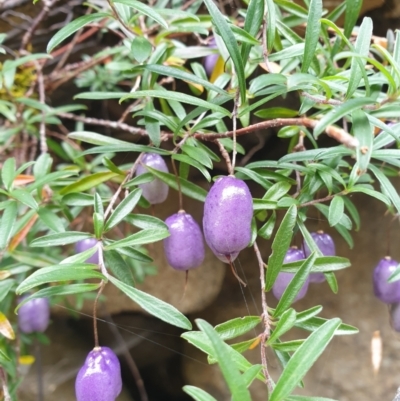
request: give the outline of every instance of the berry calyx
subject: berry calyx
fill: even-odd
[[[50,316],[50,306],[48,298],[36,298],[32,299],[21,306],[18,312],[18,323],[20,331],[27,334],[35,332],[44,332],[47,328],[49,324]]]
[[[142,194],[145,199],[151,204],[158,204],[164,202],[167,198],[169,189],[168,185],[163,182],[160,179],[156,178],[152,181],[147,183],[139,184],[139,186],[142,190]],[[136,170],[136,176],[139,176],[147,172],[146,165],[157,170],[168,173],[168,168],[164,160],[160,155],[152,153],[148,153],[143,155],[138,166]]]
[[[336,248],[333,240],[331,236],[320,229],[319,231],[310,233],[314,241],[321,252],[325,256],[336,256]],[[325,275],[322,273],[310,273],[310,282],[319,283],[325,281]],[[306,258],[312,253],[304,240],[304,253]]]
[[[375,296],[383,302],[388,304],[392,303],[396,303],[400,302],[400,281],[396,281],[388,284],[388,280],[392,273],[396,270],[399,263],[395,260],[388,256],[380,260],[373,272],[373,288]]]
[[[75,390],[77,401],[115,401],[122,389],[122,383],[120,363],[114,352],[109,347],[95,347],[88,355],[84,364],[79,371],[75,383]]]
[[[89,238],[82,240],[78,241],[75,245],[75,249],[76,253],[80,253],[86,251],[91,248],[97,246],[98,240],[94,238]],[[98,250],[96,250],[96,252],[85,261],[86,263],[97,264],[99,263],[99,257]]]
[[[275,297],[279,300],[282,296],[287,287],[293,278],[295,274],[287,272],[279,272],[278,276],[273,286],[272,291]],[[304,251],[294,246],[289,248],[286,254],[284,259],[284,263],[288,263],[305,259]],[[306,295],[310,280],[310,276],[307,279],[293,301],[294,302],[302,298]]]
[[[202,234],[199,226],[192,216],[184,211],[182,210],[177,213],[167,218],[165,221],[171,235],[164,240],[164,249],[168,262],[174,269],[184,271],[195,268],[202,264],[205,256],[204,243]]]
[[[253,213],[252,197],[246,183],[242,180],[238,179],[233,176],[227,176],[217,179],[208,194],[205,201],[204,208],[203,225],[204,235],[207,243],[215,255],[220,259],[226,262],[232,262],[241,250],[248,246],[251,239],[251,224]]]

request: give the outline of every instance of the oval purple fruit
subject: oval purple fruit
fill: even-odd
[[[321,252],[325,256],[336,256],[336,248],[334,242],[332,238],[329,234],[325,233],[321,230],[311,233],[312,238],[313,237],[314,241]],[[322,273],[311,273],[310,276],[310,282],[319,283],[325,281],[325,275]],[[311,253],[309,247],[304,240],[304,253],[307,258]]]
[[[275,297],[279,300],[282,296],[287,287],[293,278],[295,274],[286,272],[280,272],[273,286],[272,291]],[[284,263],[288,263],[305,259],[304,252],[296,247],[291,247],[287,252],[284,259]],[[304,297],[307,292],[310,280],[308,277],[307,279],[293,301],[294,302]]]
[[[99,347],[93,349],[88,355],[83,366],[78,373],[75,384],[75,390],[77,401],[115,401],[122,389],[122,382],[120,364],[118,358],[110,348],[106,347]]]
[[[76,253],[80,253],[85,251],[98,245],[98,240],[94,238],[89,238],[82,240],[78,241],[75,245],[75,249]],[[98,250],[96,250],[96,252],[90,257],[85,261],[86,263],[97,264],[99,263],[99,257]]]
[[[220,56],[218,53],[214,53],[209,55],[204,58],[204,67],[206,72],[209,77],[211,76],[214,70],[216,64]],[[212,49],[217,49],[215,38],[212,38],[207,46]]]
[[[18,321],[19,329],[24,333],[28,334],[34,332],[44,332],[47,328],[49,324],[50,316],[50,306],[48,298],[36,298],[27,302],[21,306],[18,312]]]
[[[205,255],[203,237],[199,226],[190,214],[187,214],[182,210],[177,213],[167,218],[165,222],[167,224],[170,234],[170,236],[164,240],[164,248],[167,259],[170,266],[177,270],[188,270],[199,266],[203,262]]]
[[[164,202],[167,198],[169,189],[168,185],[163,182],[160,179],[156,178],[152,181],[147,183],[139,184],[139,186],[142,190],[142,194],[145,199],[151,204],[158,204]],[[149,171],[145,166],[148,166],[157,170],[168,173],[168,168],[163,158],[157,154],[149,153],[143,155],[138,166],[136,170],[136,176],[139,176]]]
[[[216,256],[225,261],[232,261],[242,249],[248,246],[251,239],[251,224],[253,213],[252,197],[247,184],[243,181],[232,176],[228,176],[217,179],[207,195],[204,206],[203,226],[204,234],[207,243]]]
[[[373,272],[373,287],[375,296],[383,302],[388,303],[396,303],[400,302],[400,281],[396,281],[388,284],[388,280],[392,273],[396,270],[399,263],[387,255],[385,258],[381,259],[377,266],[375,268]]]

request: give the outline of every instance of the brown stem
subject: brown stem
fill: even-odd
[[[172,166],[175,176],[178,188],[179,206],[179,210],[183,210],[183,200],[181,186],[180,178],[177,170],[175,162],[173,158],[171,158],[171,162]]]
[[[102,280],[100,284],[100,287],[94,302],[93,311],[93,320],[94,336],[95,348],[99,348],[98,330],[97,325],[97,308],[98,300],[105,286],[105,282]]]
[[[258,246],[255,241],[253,247],[258,261],[260,273],[261,292],[262,314],[262,318],[264,329],[263,333],[261,335],[261,359],[265,378],[269,394],[273,389],[271,383],[271,379],[268,371],[268,367],[266,353],[266,348],[265,344],[268,339],[270,335],[270,322],[268,312],[268,307],[266,299],[265,286],[265,272],[264,263],[260,252]]]
[[[222,156],[224,159],[227,166],[228,171],[229,175],[233,175],[234,174],[233,167],[231,162],[230,157],[228,153],[222,143],[217,139],[215,142],[218,146]]]
[[[238,110],[239,98],[240,92],[239,94],[239,89],[237,89],[234,100],[234,106],[232,114],[233,132],[232,130],[233,134],[232,140],[233,139],[232,160],[231,174],[233,174],[236,162],[237,148],[237,140],[236,136],[237,128],[237,122]]]
[[[231,261],[229,256],[227,256],[228,260],[229,260],[229,264],[231,268],[231,270],[232,272],[235,277],[239,282],[241,284],[245,287],[248,285],[240,278],[236,272],[236,271],[233,265],[232,261]]]
[[[301,208],[314,205],[314,204],[326,202],[332,199],[336,196],[339,196],[344,195],[344,191],[342,191],[340,192],[335,194],[329,195],[323,198],[319,199],[317,199],[298,205],[298,208]]]

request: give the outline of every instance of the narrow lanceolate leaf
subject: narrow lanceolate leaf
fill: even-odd
[[[252,36],[256,36],[260,28],[263,19],[264,13],[264,0],[251,0],[248,7],[245,20],[244,29],[246,31]],[[242,60],[247,60],[251,49],[251,45],[247,43],[243,43],[241,50],[241,56]]]
[[[347,98],[351,98],[358,86],[362,78],[362,72],[366,63],[366,57],[368,56],[372,34],[373,27],[371,18],[367,17],[364,17],[362,24],[361,24],[355,45],[355,52],[364,57],[359,58],[353,57],[351,63],[349,83],[346,95]]]
[[[61,195],[64,195],[75,192],[82,192],[87,190],[98,186],[98,185],[115,177],[119,175],[113,172],[98,172],[82,178],[75,182],[63,188],[60,192]]]
[[[104,251],[104,256],[107,268],[120,280],[124,283],[130,286],[134,286],[135,284],[133,276],[132,271],[120,254],[114,250],[110,250],[105,252]]]
[[[183,386],[183,391],[192,397],[194,400],[199,401],[217,401],[216,399],[202,389],[193,386],[187,385]]]
[[[82,280],[91,278],[106,279],[102,274],[95,270],[96,266],[92,264],[62,264],[51,266],[37,270],[28,277],[17,287],[16,292],[17,294],[21,294],[31,289],[46,283],[59,282],[73,280]]]
[[[349,38],[357,21],[359,17],[361,8],[363,1],[364,0],[346,0],[344,30],[344,35],[348,38]]]
[[[296,312],[294,309],[290,308],[285,311],[280,318],[275,328],[271,334],[267,342],[267,344],[271,344],[275,342],[278,338],[289,330],[293,327],[296,321]]]
[[[318,257],[315,261],[311,271],[312,273],[317,272],[326,272],[340,270],[349,267],[351,264],[349,259],[341,257],[334,256],[330,256],[326,257],[324,256],[322,257]],[[287,263],[282,266],[282,271],[287,272],[296,273],[300,266],[302,265],[303,261],[297,261],[293,262]]]
[[[332,200],[329,207],[329,213],[328,218],[330,226],[332,227],[339,223],[343,216],[344,210],[344,202],[342,197],[340,196],[335,196]]]
[[[168,229],[168,226],[160,219],[159,218],[143,214],[129,214],[125,219],[125,221],[139,228],[144,229],[159,229],[164,230]]]
[[[303,262],[293,278],[285,290],[275,310],[274,315],[276,317],[281,315],[293,302],[296,296],[302,287],[308,277],[312,267],[314,265],[316,258],[316,253],[312,252],[307,259]]]
[[[141,2],[133,0],[113,0],[114,3],[117,3],[124,4],[140,12],[139,13],[139,14],[143,14],[152,19],[162,26],[166,29],[168,29],[168,25],[164,18],[158,13],[154,7],[151,7]]]
[[[371,164],[370,163],[369,168],[374,174],[380,183],[382,188],[383,189],[385,194],[389,197],[397,211],[400,213],[400,197],[397,191],[389,180],[381,170],[377,167]]]
[[[122,145],[127,144],[125,145],[130,145],[130,143],[108,136],[105,136],[94,132],[88,131],[75,131],[68,134],[69,138],[77,140],[96,145]]]
[[[10,195],[15,199],[25,205],[32,209],[36,210],[38,207],[38,205],[36,201],[30,192],[21,189],[17,189],[12,191]]]
[[[297,209],[293,204],[288,210],[277,232],[272,245],[272,253],[268,260],[268,267],[266,275],[266,286],[265,291],[270,291],[278,275],[291,242],[293,234],[293,230],[296,223]]]
[[[113,242],[112,244],[108,245],[104,248],[106,250],[117,249],[121,247],[128,247],[142,245],[159,241],[169,236],[170,235],[168,230],[150,229],[146,229],[125,238],[121,240]]]
[[[310,66],[315,55],[319,39],[320,28],[321,26],[320,19],[322,15],[322,0],[311,0],[309,8],[309,12],[306,31],[304,52],[303,59],[303,63],[301,68],[301,72],[306,73]]]
[[[108,13],[103,13],[99,12],[101,13],[96,13],[85,15],[74,20],[65,26],[54,35],[49,42],[47,46],[47,52],[49,53],[57,46],[63,41],[77,31],[87,25],[91,23],[110,16]]]
[[[1,172],[1,177],[4,187],[9,191],[11,190],[12,186],[16,173],[15,158],[10,157],[12,158],[7,158],[2,167]]]
[[[71,231],[67,232],[60,233],[47,235],[37,239],[33,240],[30,244],[31,247],[47,247],[64,245],[77,242],[81,240],[92,238],[92,235],[88,233],[84,233],[78,232]]]
[[[14,279],[5,279],[0,281],[0,302],[6,297],[14,285],[16,283]]]
[[[333,337],[336,330],[341,324],[341,320],[336,318],[328,321],[310,335],[307,339],[292,356],[287,364],[270,396],[270,401],[284,401],[291,393],[302,379],[327,346]]]
[[[231,115],[230,111],[214,103],[209,102],[197,97],[177,92],[168,91],[162,90],[148,90],[144,91],[139,91],[132,93],[127,94],[126,96],[122,97],[121,101],[134,98],[135,99],[148,97],[165,99],[193,105],[203,107],[207,110],[211,110],[217,112],[219,112],[228,117]]]
[[[276,25],[276,12],[275,5],[273,0],[266,0],[267,8],[267,23],[268,21],[267,28],[267,48],[269,52],[272,50],[275,41]]]
[[[189,320],[180,312],[174,307],[165,302],[160,300],[153,296],[130,286],[122,282],[111,276],[110,277],[110,281],[125,294],[150,314],[166,322],[173,325],[187,330],[191,330],[192,326]]]
[[[227,349],[229,347],[218,335],[209,323],[201,319],[197,319],[196,323],[200,329],[208,338],[214,350],[216,359],[220,367],[222,373],[231,393],[233,401],[251,401],[251,397],[249,391],[246,386],[243,378],[238,369],[231,360],[229,352]]]
[[[246,333],[251,330],[255,327],[261,322],[261,318],[258,316],[248,316],[241,318],[236,318],[215,326],[215,330],[219,335],[221,339],[226,340],[234,338]]]
[[[17,204],[15,201],[11,201],[7,206],[3,212],[3,215],[1,219],[0,228],[0,250],[3,250],[7,246],[12,234],[17,215]]]
[[[368,167],[370,161],[373,148],[374,136],[373,127],[366,115],[365,111],[359,110],[355,110],[352,114],[353,132],[354,136],[358,139],[359,145],[356,155],[358,164],[360,171],[360,175],[366,171]]]
[[[328,320],[323,318],[317,317],[312,317],[308,319],[303,321],[296,321],[295,326],[305,330],[313,332],[320,327],[325,324]],[[334,334],[337,335],[351,335],[356,334],[360,331],[356,327],[346,324],[342,323],[336,330]]]
[[[224,17],[221,13],[216,5],[213,0],[203,0],[213,20],[213,22],[223,40],[225,45],[232,60],[238,80],[241,99],[243,104],[246,99],[246,85],[244,67],[242,59],[240,53],[239,48],[234,35],[229,25]]]
[[[314,129],[314,133],[315,137],[322,133],[328,126],[333,124],[340,119],[346,115],[351,114],[354,110],[359,109],[366,105],[375,103],[375,99],[365,98],[356,98],[348,101],[339,106],[334,108],[323,117],[318,123]]]
[[[183,194],[194,199],[204,202],[207,195],[207,191],[195,184],[190,181],[180,177],[180,188]],[[163,181],[172,188],[179,191],[179,187],[175,175],[168,173],[162,172],[156,169],[146,166],[147,169],[156,177]]]
[[[86,293],[97,290],[100,286],[100,284],[88,284],[76,284],[60,285],[44,288],[23,299],[23,301],[19,304],[15,310],[16,314],[21,306],[33,299],[38,298],[42,298],[44,297],[49,298],[53,296],[61,296],[74,294],[81,293]]]
[[[41,221],[48,227],[52,230],[56,232],[65,232],[65,229],[62,221],[58,215],[51,210],[45,207],[41,207],[38,211],[38,214]]]
[[[104,231],[108,231],[115,226],[127,216],[133,210],[140,198],[142,193],[142,189],[135,189],[117,206],[107,221],[105,225]]]
[[[9,321],[5,315],[1,312],[0,313],[0,334],[7,338],[11,340],[14,340],[15,338],[15,334],[13,329]]]

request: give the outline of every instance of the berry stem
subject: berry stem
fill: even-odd
[[[233,138],[232,136],[233,141],[232,160],[232,165],[230,174],[232,174],[233,175],[235,167],[237,151],[236,146],[237,139],[236,138],[237,124],[237,120],[239,97],[239,87],[236,92],[235,98],[234,101],[234,108],[232,113],[233,127]]]
[[[100,284],[100,287],[94,302],[93,311],[93,320],[94,336],[95,348],[99,348],[98,330],[97,325],[97,308],[98,300],[105,286],[105,283],[103,279]]]
[[[176,178],[178,188],[179,204],[179,209],[182,210],[183,210],[183,200],[181,188],[181,184],[179,175],[177,171],[176,165],[174,159],[171,158],[172,167]]]
[[[233,175],[233,169],[230,157],[228,153],[222,143],[217,139],[215,142],[218,146],[221,154],[225,161],[229,175]]]
[[[231,268],[233,274],[240,283],[241,284],[245,287],[248,285],[240,278],[236,272],[232,262],[231,261],[229,256],[227,256],[228,260],[229,260],[229,264]]]

